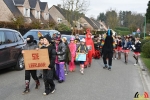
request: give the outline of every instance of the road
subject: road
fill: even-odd
[[[47,96],[43,96],[42,94],[44,91],[44,86],[42,78],[41,81],[40,79],[41,84],[40,88],[37,90],[33,89],[35,88],[35,84],[33,80],[31,80],[30,87],[31,92],[25,95],[21,95],[24,89],[24,75],[25,71],[24,70],[20,71],[16,71],[9,69],[1,70],[0,73],[0,100],[133,100],[133,98],[136,92],[138,92],[141,94],[143,94],[145,90],[144,89],[143,83],[140,76],[139,66],[134,66],[134,60],[130,54],[129,58],[129,62],[128,65],[124,64],[123,58],[122,56],[122,60],[113,60],[113,64],[112,71],[108,71],[108,70],[102,68],[103,64],[102,59],[98,60],[93,60],[92,66],[89,68],[85,69],[85,71],[84,75],[81,75],[79,71],[79,66],[77,66],[76,72],[70,73],[66,76],[66,80],[65,82],[60,84],[56,81],[55,80],[56,86],[56,90],[54,94],[51,94]]]

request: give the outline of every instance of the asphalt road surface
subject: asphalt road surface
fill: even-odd
[[[75,72],[71,73],[70,73],[66,76],[66,80],[65,82],[60,84],[56,81],[55,80],[56,86],[56,90],[54,94],[50,94],[47,96],[43,96],[44,88],[43,80],[42,79],[40,80],[41,84],[40,88],[37,91],[35,88],[35,83],[32,78],[30,85],[30,93],[23,95],[22,94],[23,91],[25,86],[24,77],[25,72],[24,70],[20,71],[15,71],[11,69],[0,70],[0,100],[133,100],[135,93],[138,92],[142,95],[145,91],[144,88],[143,83],[140,76],[140,70],[139,66],[134,66],[134,60],[130,53],[129,59],[129,63],[126,65],[124,62],[124,60],[122,56],[122,60],[113,60],[112,72],[105,69],[103,69],[103,64],[102,59],[98,60],[93,60],[92,66],[89,68],[85,69],[84,75],[81,75],[79,71],[79,67],[77,64],[77,68]]]

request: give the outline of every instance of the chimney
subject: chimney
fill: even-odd
[[[61,8],[61,4],[56,5],[60,8]]]

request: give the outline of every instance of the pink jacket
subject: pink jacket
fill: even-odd
[[[74,58],[76,54],[76,44],[74,43],[70,43],[69,46],[70,51],[71,55],[71,58]]]

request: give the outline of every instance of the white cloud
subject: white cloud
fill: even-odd
[[[133,11],[139,13],[146,13],[147,6],[148,0],[90,0],[90,5],[88,9],[89,9],[87,13],[86,12],[86,16],[90,17],[93,16],[96,18],[99,14],[101,12],[107,12],[105,11],[111,9],[109,8],[116,9],[118,11],[122,10],[127,11]],[[50,8],[53,5],[62,4],[62,0],[40,0],[43,2],[48,2]]]

